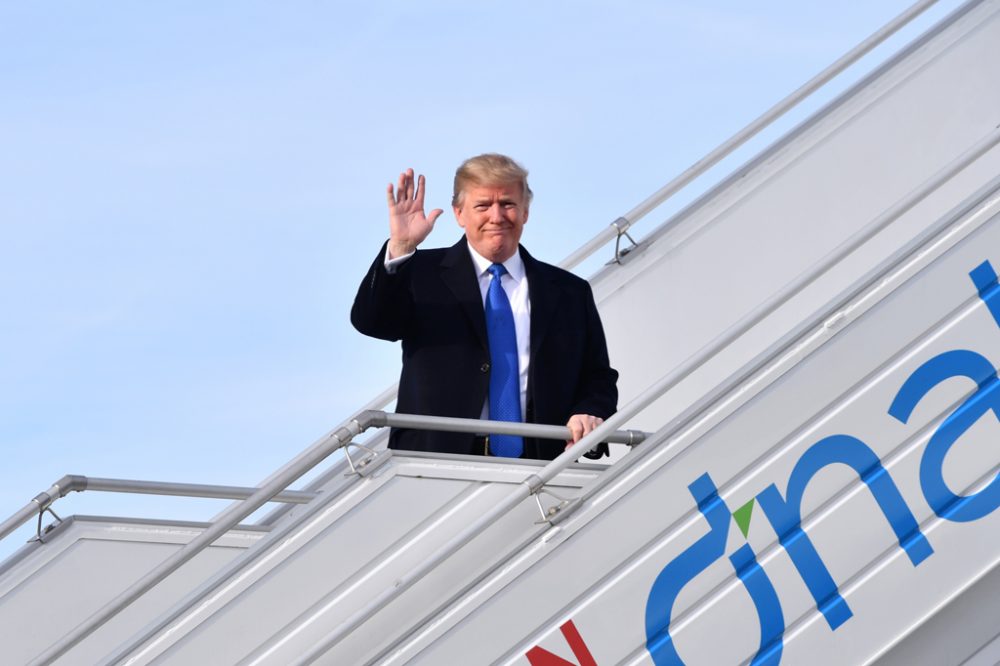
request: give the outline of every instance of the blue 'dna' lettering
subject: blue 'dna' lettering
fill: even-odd
[[[920,530],[917,522],[887,470],[882,465],[876,453],[862,441],[849,435],[831,435],[814,444],[802,455],[791,472],[785,499],[773,483],[756,496],[760,505],[832,630],[836,629],[853,615],[850,608],[839,592],[836,584],[808,535],[801,527],[801,506],[807,485],[818,472],[829,465],[838,463],[846,465],[855,470],[866,485],[912,563],[915,567],[934,552],[931,546]]]
[[[967,522],[977,520],[993,512],[1000,504],[1000,474],[979,491],[967,496],[958,495],[949,488],[943,477],[944,459],[958,439],[990,411],[1000,420],[1000,385],[996,369],[990,361],[980,354],[969,350],[954,350],[934,356],[915,370],[901,387],[888,411],[889,415],[906,424],[918,403],[935,387],[952,378],[970,379],[978,389],[940,424],[926,446],[920,465],[920,484],[927,502],[939,517],[956,522]],[[971,272],[970,277],[996,323],[1000,326],[1000,290],[997,274],[987,260]]]
[[[710,531],[663,568],[654,583],[646,603],[646,624],[647,648],[656,666],[675,666],[684,664],[675,648],[669,629],[674,604],[679,593],[684,587],[724,554],[731,515],[728,507],[718,494],[716,486],[709,475],[705,473],[689,485],[689,490],[708,525]],[[774,666],[780,662],[784,621],[778,597],[767,575],[757,562],[749,544],[745,544],[728,558],[753,601],[760,623],[760,641],[758,650],[752,662],[753,666]]]
[[[859,474],[914,567],[934,553],[892,478],[874,451],[858,438],[843,434],[825,437],[805,451],[792,470],[784,498],[773,483],[759,493],[756,498],[832,631],[852,617],[852,612],[801,523],[801,504],[807,484],[822,468],[835,463],[848,465]],[[899,389],[887,413],[905,425],[919,402],[936,386],[954,377],[972,380],[978,388],[941,422],[926,446],[920,461],[920,486],[930,507],[942,518],[957,522],[975,521],[1000,507],[1000,473],[980,491],[966,496],[956,494],[946,484],[942,471],[945,457],[958,439],[989,411],[1000,421],[1000,381],[993,363],[977,352],[961,349],[938,354],[914,370]],[[710,476],[706,472],[688,487],[710,531],[665,566],[655,580],[647,600],[645,617],[647,648],[657,666],[684,665],[669,634],[674,604],[681,590],[724,554],[731,514]],[[770,580],[747,543],[728,558],[755,605],[761,629],[759,647],[751,664],[755,666],[779,664],[781,658],[785,625],[780,602]],[[1000,280],[989,262],[984,262],[969,274],[995,322],[1000,326]]]

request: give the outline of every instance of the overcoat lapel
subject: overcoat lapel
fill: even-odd
[[[464,235],[460,241],[447,250],[441,262],[441,278],[451,291],[463,310],[483,349],[489,351],[482,298],[474,265],[468,250]]]
[[[528,280],[529,296],[531,307],[530,342],[530,350],[531,358],[535,358],[558,308],[561,297],[561,287],[552,272],[533,258],[522,246],[520,250],[525,267],[525,272]]]

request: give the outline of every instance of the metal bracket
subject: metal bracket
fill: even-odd
[[[623,217],[620,217],[610,224],[615,228],[617,233],[616,237],[615,248],[614,263],[621,264],[621,258],[639,246],[638,243],[629,235],[627,230],[631,223]],[[623,249],[621,247],[621,239],[623,235],[630,241],[631,245]]]
[[[542,488],[533,494],[542,518],[534,523],[537,524],[552,523],[552,519],[562,510],[570,504],[571,500],[561,496],[545,488]],[[540,496],[543,493],[547,494],[558,500],[557,504],[551,506],[547,509],[544,508]]]
[[[629,437],[627,444],[630,448],[642,443],[645,439],[646,435],[647,434],[640,431],[630,429],[626,431]]]
[[[379,452],[361,444],[351,441],[344,446],[345,456],[351,471],[344,474],[344,477],[354,475],[364,477],[368,476],[388,460],[388,456],[385,451]],[[350,447],[355,447],[361,449],[365,452],[364,456],[356,462],[352,458],[350,452]]]
[[[36,530],[36,536],[32,539],[44,544],[43,534],[47,534],[64,521],[52,510],[50,506],[44,506],[40,504],[40,509],[38,514],[38,518]],[[42,525],[43,517],[46,512],[50,513],[55,518],[56,522],[47,526],[46,527],[43,533]]]

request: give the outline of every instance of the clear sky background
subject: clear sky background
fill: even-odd
[[[510,154],[527,166],[536,196],[523,240],[535,256],[555,263],[910,5],[910,0],[819,1],[655,0],[355,2],[93,2],[29,3],[0,0],[0,473],[0,520],[65,474],[253,486],[397,379],[399,346],[364,338],[352,330],[347,317],[357,284],[387,235],[384,186],[408,165],[428,176],[427,208],[446,208],[427,246],[451,245],[461,234],[448,208],[453,170],[466,157],[490,150]],[[57,512],[205,520],[226,506],[221,502],[85,493],[58,501]],[[635,228],[638,237],[647,234],[681,204],[831,97],[828,91]],[[840,90],[959,4],[942,2],[832,87]],[[31,537],[27,526],[0,544],[0,559]],[[577,271],[586,276],[610,256],[610,249]]]

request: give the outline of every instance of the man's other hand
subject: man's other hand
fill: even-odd
[[[575,414],[569,418],[567,425],[573,438],[567,440],[566,449],[570,447],[603,423],[602,418],[586,414]]]
[[[389,210],[390,236],[388,247],[390,259],[406,255],[414,251],[419,244],[429,235],[437,218],[442,214],[443,209],[433,209],[428,217],[424,213],[424,200],[425,180],[423,175],[419,176],[415,185],[413,168],[408,168],[405,172],[401,173],[395,191],[392,182],[387,185],[387,201]]]

